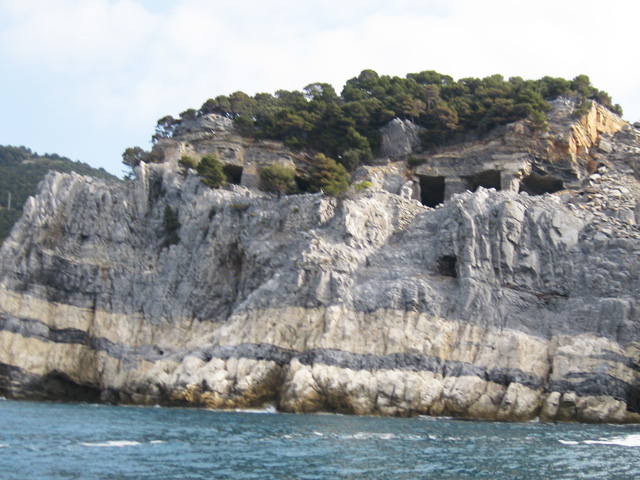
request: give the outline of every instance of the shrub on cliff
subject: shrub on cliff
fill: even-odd
[[[371,182],[369,181],[364,181],[354,185],[355,190],[358,191],[364,191],[369,189],[373,186]]]
[[[263,168],[260,173],[261,188],[266,191],[281,194],[291,194],[297,192],[297,186],[295,182],[295,170],[278,164],[273,164]]]
[[[181,226],[179,222],[177,212],[168,205],[166,205],[164,210],[163,219],[164,230],[167,235],[164,245],[165,246],[176,244],[178,243],[180,239],[178,233]]]
[[[572,117],[577,119],[582,117],[588,114],[592,106],[592,102],[589,100],[584,100],[579,104],[577,104],[573,112],[572,113]]]
[[[201,178],[204,183],[212,188],[217,188],[226,184],[226,176],[219,161],[214,156],[204,156],[201,160],[196,169]]]
[[[189,169],[197,169],[198,162],[192,158],[188,156],[182,156],[178,162],[178,163],[181,168],[181,174],[186,175]]]
[[[195,169],[197,168],[198,162],[192,158],[188,156],[182,156],[178,162],[181,167]]]
[[[141,148],[136,146],[137,147],[130,147],[125,150],[122,155],[123,160],[122,161],[123,164],[133,169],[141,163],[143,162],[148,163],[157,163],[163,160],[152,152],[146,151]]]
[[[344,167],[333,160],[322,154],[317,154],[314,160],[317,165],[311,170],[309,178],[310,188],[311,191],[321,191],[330,196],[336,196],[348,189],[349,185],[349,177],[348,173]]]
[[[341,165],[343,165],[348,172],[352,172],[361,164],[367,164],[369,160],[371,160],[373,156],[370,147],[363,150],[359,149],[350,149],[345,151],[341,156],[339,161]]]
[[[147,153],[142,148],[138,147],[129,147],[123,152],[122,157],[123,158],[122,163],[127,166],[133,168],[140,164],[141,162],[146,161]]]

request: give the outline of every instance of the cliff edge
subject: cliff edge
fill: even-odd
[[[518,420],[532,419],[601,422],[640,422],[640,231],[638,227],[640,132],[618,119],[614,127],[590,129],[600,114],[594,105],[593,119],[573,130],[554,128],[538,136],[514,124],[499,136],[460,150],[428,157],[414,172],[414,184],[428,190],[436,177],[443,177],[442,197],[432,209],[419,190],[401,196],[377,187],[335,198],[309,193],[278,198],[237,184],[217,191],[206,187],[193,171],[181,176],[174,162],[139,165],[135,180],[120,185],[80,176],[51,173],[25,205],[23,216],[0,250],[0,394],[10,397],[237,408],[273,403],[286,412],[330,411],[388,415],[448,415],[471,418]],[[178,213],[178,243],[169,240],[162,216],[168,205]],[[498,172],[496,188],[485,188],[483,171]]]

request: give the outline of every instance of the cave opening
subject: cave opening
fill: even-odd
[[[627,411],[635,413],[640,413],[640,389],[636,386],[630,386],[629,393],[627,401]]]
[[[230,165],[223,166],[223,171],[227,178],[228,183],[236,185],[240,185],[241,183],[243,170],[242,166]]]
[[[457,257],[452,255],[444,255],[438,259],[437,266],[437,270],[440,275],[455,278],[457,278]]]
[[[62,372],[54,371],[42,377],[40,386],[44,399],[54,399],[64,401],[96,403],[100,400],[101,390],[94,386],[77,383],[66,374]]]
[[[525,192],[530,195],[542,195],[546,193],[554,193],[564,189],[563,181],[560,179],[546,173],[532,173],[521,179],[519,192]]]
[[[434,208],[445,201],[445,176],[423,176],[419,176],[421,202],[423,205]]]
[[[300,176],[295,175],[295,182],[299,191],[302,192],[308,192],[310,188],[310,184],[308,180]]]
[[[468,185],[468,189],[475,192],[478,188],[482,187],[488,189],[493,188],[497,190],[501,190],[501,178],[499,170],[487,170],[473,175],[465,176],[464,178]]]

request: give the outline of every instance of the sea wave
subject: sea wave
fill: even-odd
[[[270,404],[263,407],[265,408],[259,409],[234,409],[235,412],[243,413],[264,414],[273,414],[278,413],[275,405],[274,404]]]
[[[390,433],[361,432],[360,432],[354,434],[340,435],[340,438],[344,439],[365,440],[379,439],[380,440],[391,440],[397,438],[397,435]]]
[[[633,434],[626,437],[618,437],[610,439],[591,440],[587,440],[583,443],[587,444],[591,444],[612,445],[630,447],[640,447],[640,434]]]
[[[581,444],[594,445],[592,444],[601,445],[610,445],[630,447],[640,447],[640,434],[632,434],[625,437],[616,437],[609,439],[585,440],[582,442],[567,440],[563,440],[559,439],[558,442],[565,445],[577,445]]]
[[[440,416],[422,415],[418,415],[414,418],[422,419],[420,420],[432,421],[437,422],[443,420],[447,421],[456,420],[454,417],[448,416]]]
[[[94,443],[81,443],[81,445],[89,447],[126,447],[140,445],[140,442],[135,441],[123,440],[113,440],[111,441],[102,442]]]

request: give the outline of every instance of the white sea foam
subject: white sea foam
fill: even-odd
[[[559,443],[566,445],[578,445],[579,443],[580,442],[574,441],[562,440],[558,440]]]
[[[103,442],[95,443],[81,443],[81,445],[89,447],[126,447],[140,445],[140,443],[135,441],[119,440],[114,440],[112,441]]]
[[[9,446],[5,444],[0,444],[0,448],[6,448]]]
[[[360,432],[356,433],[356,434],[340,436],[344,439],[367,440],[375,439],[386,440],[390,440],[396,438],[396,435],[389,433]]]
[[[236,409],[233,411],[241,413],[266,414],[273,414],[277,413],[277,410],[275,404],[269,404],[264,407],[265,408],[259,409]]]
[[[166,441],[158,440],[153,440],[149,443],[152,444],[163,444],[167,443]]]
[[[612,445],[630,447],[640,447],[640,435],[635,434],[633,435],[629,435],[626,437],[618,437],[607,440],[606,439],[596,440],[587,440],[583,443],[588,444],[593,444]]]

